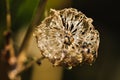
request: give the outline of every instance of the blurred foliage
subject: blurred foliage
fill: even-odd
[[[39,0],[9,0],[10,5],[10,9],[11,17],[12,21],[11,19],[12,25],[11,24],[12,28],[13,33],[14,31],[13,35],[21,28],[25,25],[29,24],[33,15],[34,15],[35,10],[38,4]],[[0,37],[0,44],[4,43],[1,41],[4,41],[3,34],[4,30],[5,32],[6,26],[6,0],[0,0],[0,6],[1,4],[0,11],[0,34],[1,32]]]
[[[1,41],[5,41],[3,39],[3,30],[7,29],[6,28],[5,25],[6,27],[6,18],[4,17],[6,17],[5,4],[5,0],[0,0],[0,49],[1,47],[3,44],[2,45],[3,42]]]
[[[22,27],[22,26],[27,24],[30,23],[31,19],[34,14],[36,8],[38,4],[39,0],[11,0],[11,4],[10,2],[11,6],[11,10],[12,22],[12,30],[15,31],[20,30],[18,29]]]
[[[12,37],[14,41],[14,45],[16,50],[16,44],[18,45],[17,41],[16,40],[16,36],[17,38],[17,39],[22,40],[19,38],[23,38],[24,34],[28,27],[31,23],[31,21],[35,14],[36,10],[38,6],[39,1],[43,1],[41,0],[8,0],[10,5],[11,22],[11,25]],[[5,45],[5,41],[6,41],[4,36],[3,34],[7,29],[6,14],[7,14],[6,3],[7,0],[0,0],[0,51],[3,50],[3,49]],[[72,0],[47,0],[47,3],[45,7],[46,13],[42,15],[42,19],[41,20],[43,19],[46,14],[47,16],[47,11],[48,13],[50,8],[61,9],[66,7],[70,7],[71,1]],[[22,80],[30,80],[32,71],[33,70],[29,69],[28,70],[21,73],[22,77]],[[56,74],[56,73],[61,74],[61,69],[58,70],[58,69],[53,70],[50,68],[52,71],[51,75],[52,74],[53,75],[52,78],[55,79],[54,76],[55,73],[59,78],[59,75]],[[8,66],[7,69],[5,71],[4,70],[6,67],[5,68],[3,67],[7,64],[3,65],[2,63],[2,66],[0,68],[2,68],[4,69],[0,71],[3,71],[5,75],[4,76],[8,75],[7,74],[7,72]],[[3,77],[1,74],[3,73],[1,72],[0,76],[0,80],[2,76]],[[23,32],[21,32],[20,33],[21,29],[25,29],[21,31],[25,31]],[[18,36],[18,34],[21,34],[21,36]],[[36,70],[38,71],[38,67]],[[39,79],[39,75],[37,75],[38,77]],[[42,68],[41,68],[41,69],[45,70]],[[36,73],[35,70],[34,73]],[[47,72],[48,71],[44,72],[47,73]],[[1,52],[0,55],[1,57]],[[16,52],[15,54],[17,54]],[[48,67],[47,65],[46,67]],[[4,78],[5,80],[5,76]]]
[[[30,22],[32,18],[33,15],[35,15],[34,13],[37,7],[39,1],[42,1],[40,0],[9,0],[10,6],[11,17],[12,21],[11,20],[12,24],[12,31],[14,32],[13,35],[21,28],[26,26],[27,27],[26,25],[30,24]],[[1,32],[0,37],[1,35],[0,40],[0,45],[3,40],[2,35],[3,32],[6,28],[6,0],[0,0],[0,34]],[[46,7],[46,10],[50,11],[48,10],[51,8],[58,8],[56,9],[64,8],[66,6],[70,5],[70,2],[72,1],[68,0],[69,1],[65,0],[48,0]],[[69,5],[66,5],[67,4]]]

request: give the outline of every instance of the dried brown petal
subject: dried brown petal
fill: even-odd
[[[75,9],[71,8],[67,8],[69,9],[57,10],[51,9],[50,11],[50,15],[43,20],[41,24],[37,27],[35,33],[34,33],[36,37],[38,45],[39,48],[42,53],[43,56],[47,58],[52,62],[54,66],[65,66],[70,67],[75,66],[82,63],[86,62],[90,64],[95,60],[97,56],[97,52],[99,45],[99,40],[100,42],[99,35],[99,34],[97,30],[96,31],[93,25],[92,26],[92,21],[94,21],[90,18],[87,18],[83,13],[79,11],[79,12]]]

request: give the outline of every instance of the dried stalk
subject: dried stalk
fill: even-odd
[[[8,62],[10,65],[14,65],[16,61],[14,49],[13,44],[13,40],[11,36],[11,31],[12,33],[11,28],[11,18],[10,7],[9,0],[6,0],[6,13],[7,11],[6,16],[6,25],[7,29],[4,33],[4,34],[6,38],[6,46],[5,44],[6,48],[5,46],[6,53],[8,50],[9,53],[8,54],[10,54],[8,61]],[[5,54],[7,55],[7,53]]]
[[[0,55],[1,59],[0,63],[3,63],[1,64],[0,65],[1,67],[2,65],[2,69],[0,70],[2,74],[3,74],[5,75],[1,77],[4,77],[1,79],[8,80],[8,76],[7,73],[10,69],[10,68],[14,66],[16,62],[16,60],[13,44],[13,40],[11,36],[11,31],[12,33],[11,28],[11,16],[10,7],[9,0],[6,0],[5,5],[6,3],[6,31],[5,29],[3,36],[4,34],[5,42],[4,48],[1,53],[2,54],[1,57]]]
[[[9,0],[6,0],[6,12],[7,10],[6,19],[7,25],[7,29],[10,30],[11,26],[11,18],[10,9]]]

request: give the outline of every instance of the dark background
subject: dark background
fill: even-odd
[[[93,20],[93,24],[98,31],[99,31],[100,35],[100,46],[99,50],[98,57],[95,63],[90,67],[87,65],[86,65],[79,67],[75,68],[72,70],[65,70],[64,72],[64,76],[63,80],[120,80],[120,41],[120,33],[119,29],[120,25],[120,15],[119,11],[120,11],[119,5],[120,5],[118,1],[116,0],[72,0],[73,4],[72,3],[72,7],[76,8],[86,14],[87,17],[91,17],[94,21]]]

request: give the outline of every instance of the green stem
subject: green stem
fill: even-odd
[[[38,5],[38,7],[31,23],[32,24],[30,24],[24,39],[19,51],[21,52],[21,51],[26,49],[29,45],[30,39],[35,27],[39,24],[42,17],[42,15],[44,11],[47,0],[41,0]]]

